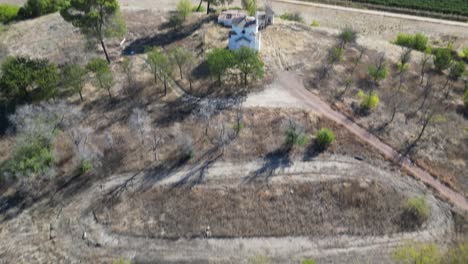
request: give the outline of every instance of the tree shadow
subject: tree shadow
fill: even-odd
[[[318,156],[325,151],[325,150],[314,141],[306,147],[303,157],[303,161],[309,161],[313,159]]]
[[[291,166],[293,162],[290,157],[292,149],[292,145],[284,144],[279,148],[269,153],[265,156],[264,161],[262,167],[253,172],[244,179],[243,183],[252,183],[258,181],[268,181],[273,175],[275,171],[279,169],[283,169]]]
[[[134,41],[127,46],[123,51],[123,55],[128,55],[141,54],[145,52],[145,47],[160,46],[165,46],[181,40],[186,38],[192,34],[195,31],[201,28],[205,24],[215,20],[216,17],[214,15],[210,15],[194,23],[184,26],[177,30],[171,30],[153,35],[153,36],[141,38]]]

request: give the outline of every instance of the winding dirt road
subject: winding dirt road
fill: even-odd
[[[399,163],[402,169],[438,192],[444,198],[461,210],[468,211],[468,203],[464,196],[441,183],[427,172],[415,164],[408,157],[402,157],[400,153],[363,128],[358,125],[342,114],[334,110],[325,102],[315,95],[310,92],[304,87],[300,77],[290,72],[279,72],[271,91],[267,90],[259,94],[254,95],[248,100],[247,105],[251,105],[287,107],[299,108],[311,110],[328,118],[341,125],[365,142],[379,150],[384,157]],[[273,101],[265,100],[265,98],[275,99]]]

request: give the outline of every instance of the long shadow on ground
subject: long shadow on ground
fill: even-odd
[[[150,37],[146,37],[138,39],[129,44],[124,50],[122,54],[126,55],[141,54],[145,52],[145,48],[148,47],[159,46],[163,47],[167,45],[171,44],[186,38],[194,32],[199,29],[205,24],[215,20],[215,15],[210,15],[200,20],[195,23],[185,26],[177,30],[172,30],[154,35]]]

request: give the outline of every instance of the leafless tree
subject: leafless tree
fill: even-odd
[[[130,128],[138,132],[138,135],[140,139],[142,145],[144,145],[146,136],[151,130],[151,121],[147,112],[144,110],[140,108],[133,108],[132,113],[129,118],[128,124]]]

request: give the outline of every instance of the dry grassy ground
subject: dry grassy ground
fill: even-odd
[[[243,96],[246,91],[238,88],[237,77],[231,74],[222,88],[208,85],[212,83],[202,63],[205,54],[210,48],[227,45],[226,30],[209,21],[202,21],[201,15],[192,17],[183,30],[175,33],[162,26],[168,17],[167,12],[140,10],[125,13],[129,30],[126,49],[119,49],[117,39],[109,43],[117,84],[112,88],[113,100],[109,100],[105,93],[88,84],[84,92],[85,102],[80,102],[77,95],[66,98],[68,103],[81,111],[83,116],[74,127],[90,131],[86,146],[100,157],[94,173],[83,175],[75,173],[80,158],[75,153],[71,130],[65,129],[56,138],[54,149],[58,177],[54,180],[44,179],[29,187],[30,193],[16,193],[14,187],[5,192],[1,201],[0,238],[7,243],[0,243],[0,258],[10,261],[23,260],[27,262],[75,262],[86,256],[86,260],[107,259],[122,255],[148,262],[164,257],[166,261],[189,260],[219,260],[230,256],[241,264],[254,253],[246,250],[238,257],[238,240],[148,240],[140,235],[169,238],[198,236],[205,225],[210,225],[214,237],[310,235],[323,236],[341,234],[368,235],[397,234],[395,240],[379,236],[387,253],[392,247],[406,239],[429,241],[442,237],[444,243],[452,237],[452,215],[447,206],[433,197],[428,190],[412,181],[402,194],[399,188],[387,188],[386,184],[404,185],[411,180],[385,172],[398,169],[384,161],[377,152],[334,123],[308,112],[288,109],[247,108],[243,109],[243,128],[238,136],[230,139],[224,149],[220,148],[220,127],[232,132],[237,114],[236,107],[225,107],[228,95]],[[252,161],[262,160],[267,184],[277,169],[287,168],[295,162],[311,160],[319,177],[326,177],[338,171],[360,174],[362,168],[354,158],[364,159],[365,166],[375,168],[374,175],[358,175],[384,180],[364,190],[356,188],[356,182],[348,180],[326,184],[283,182],[279,185],[250,185],[223,189],[199,186],[188,190],[186,185],[203,183],[203,168],[217,162],[234,163],[242,167]],[[325,29],[311,29],[307,26],[280,22],[264,31],[264,49],[261,53],[267,66],[267,81],[277,69],[304,69],[303,74],[312,78],[328,50],[336,41],[335,32]],[[82,50],[84,39],[56,14],[13,25],[2,40],[8,44],[11,54],[45,57],[60,63],[74,58],[83,64],[90,56],[103,55],[98,51]],[[192,94],[207,96],[208,103],[221,102],[221,107],[207,121],[199,116],[200,100],[182,93],[181,89],[189,90],[187,82],[176,77],[167,96],[162,96],[162,84],[152,84],[150,75],[143,67],[144,56],[141,52],[145,46],[158,46],[166,49],[181,45],[197,55],[197,77]],[[426,194],[435,212],[421,232],[399,233],[397,217],[403,197]],[[309,141],[305,146],[284,150],[285,123],[292,118],[302,125]],[[295,242],[281,250],[289,238],[254,241],[240,240],[267,254],[268,245],[277,245],[279,263],[288,263],[279,252],[298,260]],[[128,175],[144,175],[135,183],[137,187],[150,187],[179,171],[189,170],[182,186],[167,192],[166,186],[135,193]],[[150,137],[139,138],[139,132],[129,126],[129,118],[135,108],[148,112]],[[325,152],[318,152],[314,144],[314,135],[322,126],[331,128],[337,133],[337,141]],[[130,86],[125,83],[118,60],[130,51],[137,53],[129,57],[135,65],[134,72],[135,82]],[[122,201],[107,211],[92,211],[117,185]],[[300,254],[328,258],[319,252],[327,249],[327,243],[335,243],[335,239],[326,238],[321,247],[311,246],[311,240],[292,240],[316,251]],[[387,43],[363,39],[371,48],[381,43],[391,59],[397,58],[400,49]],[[333,77],[326,86],[320,86],[320,93],[327,99],[339,87]],[[325,171],[321,169],[329,158],[347,155],[347,166],[334,164]],[[373,237],[365,237],[355,243],[348,241],[350,250],[372,244]],[[163,226],[165,235],[160,230],[147,228],[157,220]],[[339,255],[341,236],[333,247],[333,257]],[[161,140],[155,152],[152,135],[157,135]],[[0,146],[10,146],[11,138],[2,137]],[[454,162],[442,151],[440,162]],[[183,153],[188,144],[192,149],[190,159]],[[451,131],[435,130],[437,138]],[[63,40],[64,35],[67,43],[63,49],[56,49]],[[346,63],[354,54],[351,48],[346,55]],[[371,61],[376,51],[371,51],[365,61]],[[220,225],[225,219],[232,219],[231,225]],[[380,121],[381,115],[374,114],[368,117]],[[222,171],[217,177],[226,178],[229,173]],[[454,137],[457,141],[453,145],[464,143],[460,137]],[[102,217],[110,219],[111,223],[99,222]],[[422,146],[418,153],[429,155]],[[287,208],[287,213],[277,210],[280,206]],[[47,32],[47,38],[34,32]],[[346,97],[345,103],[354,98],[351,94]],[[313,220],[323,226],[309,225]],[[11,152],[2,149],[2,157]],[[448,119],[450,124],[463,121]],[[320,200],[330,203],[324,208]],[[262,83],[252,89],[261,89]],[[51,229],[57,235],[51,238]],[[38,38],[28,44],[30,38]],[[170,221],[171,217],[181,222]],[[123,218],[112,222],[112,218]],[[274,197],[282,192],[281,198]]]
[[[383,235],[401,231],[402,224],[400,221],[402,198],[396,191],[381,185],[355,181],[336,182],[271,185],[258,184],[229,188],[190,187],[174,188],[157,188],[150,191],[131,193],[119,199],[124,203],[117,203],[111,206],[103,206],[96,214],[101,221],[109,222],[111,230],[118,234],[174,239],[182,237],[188,238],[203,237],[208,226],[210,231],[209,237],[218,238],[247,237],[315,236],[360,235]]]

